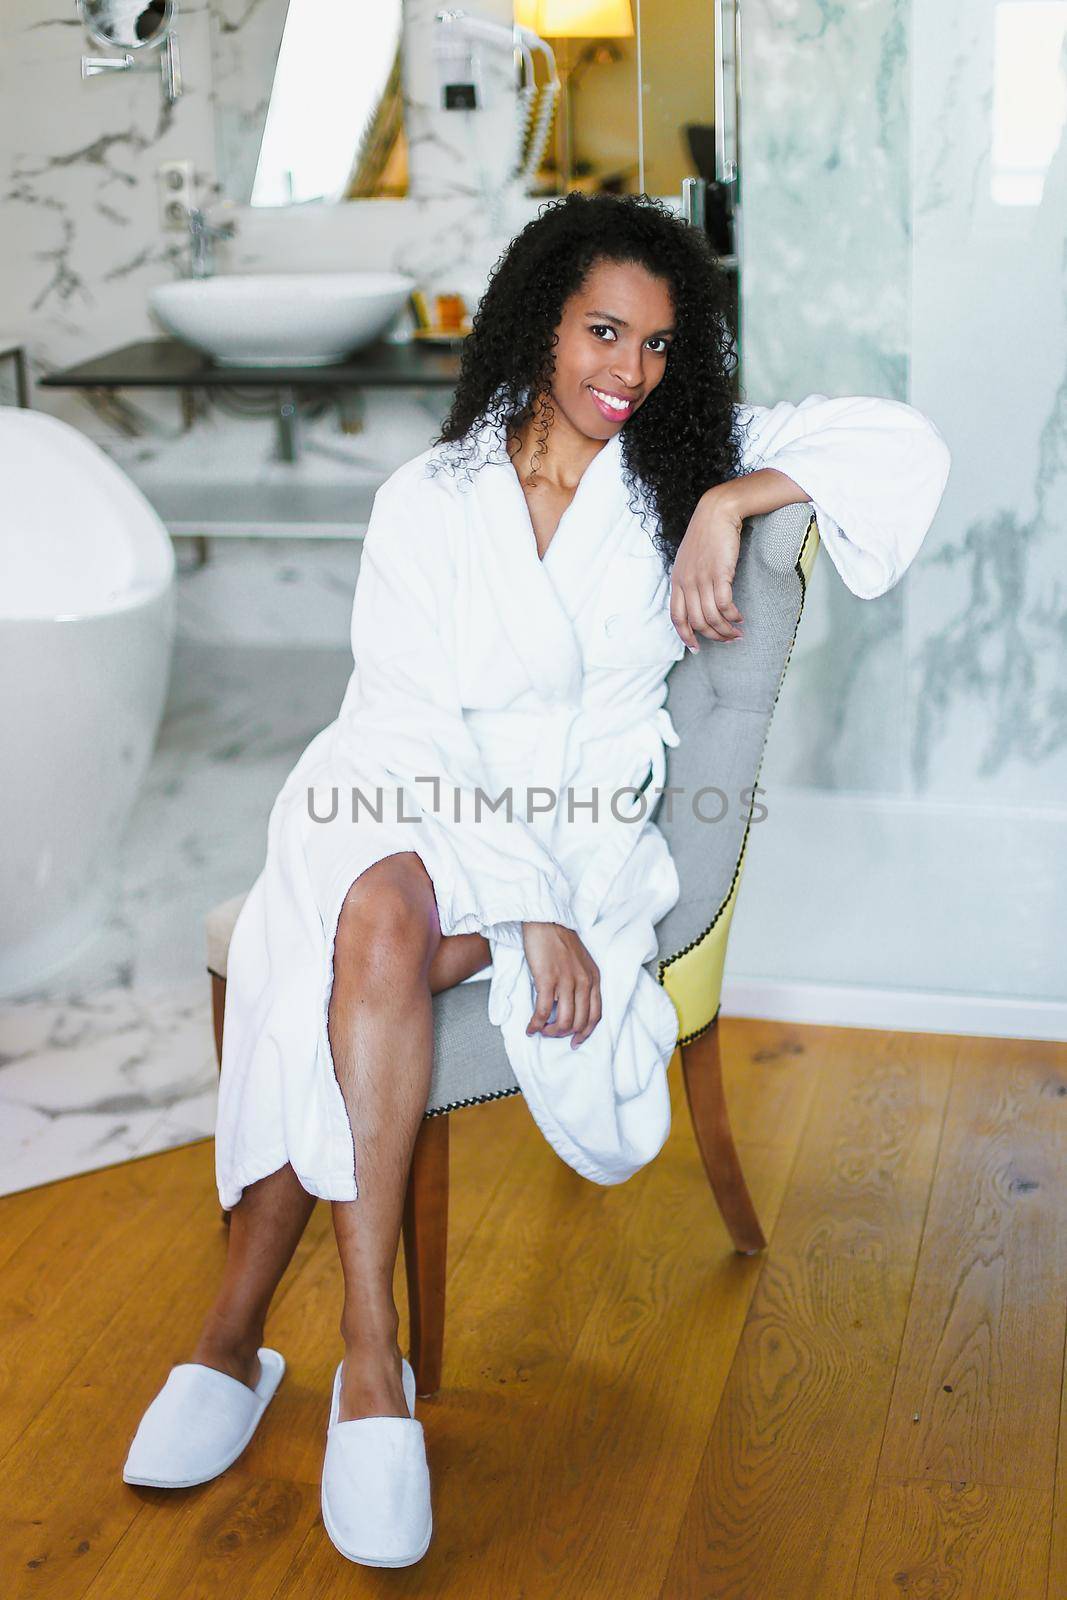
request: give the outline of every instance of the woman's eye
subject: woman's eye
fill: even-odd
[[[610,325],[604,325],[590,325],[590,329],[596,336],[603,332],[610,332],[614,337],[615,331]],[[666,340],[660,336],[652,336],[649,342],[657,344],[661,346],[661,350],[655,353],[665,353],[669,346]]]

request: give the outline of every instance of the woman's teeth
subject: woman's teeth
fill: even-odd
[[[590,385],[591,392],[601,408],[605,413],[614,417],[628,416],[633,408],[633,401],[618,401]]]

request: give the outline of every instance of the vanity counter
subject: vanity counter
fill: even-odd
[[[460,373],[460,348],[417,341],[395,343],[379,340],[347,358],[344,362],[320,366],[236,366],[222,364],[176,339],[154,338],[134,342],[38,379],[40,387],[69,388],[205,388],[233,386],[325,388],[422,386],[454,388]]]
[[[177,339],[165,337],[137,341],[39,379],[40,387],[97,390],[127,388],[180,390],[186,430],[193,425],[196,399],[191,391],[255,387],[277,393],[277,459],[291,464],[299,460],[299,392],[311,390],[358,390],[404,387],[454,389],[460,375],[460,347],[413,340],[401,343],[378,340],[336,364],[302,366],[235,366],[221,363]]]

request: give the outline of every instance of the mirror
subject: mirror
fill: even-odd
[[[643,6],[641,20],[642,66],[642,162],[645,190],[653,196],[678,197],[685,177],[704,179],[703,220],[711,242],[720,256],[734,257],[734,219],[737,178],[736,143],[737,111],[734,99],[735,24],[736,0],[716,0],[688,7],[685,23],[687,50],[678,52],[678,8]]]
[[[78,0],[78,9],[83,26],[96,42],[110,48],[125,50],[135,50],[158,45],[165,40],[173,22],[174,0]]]
[[[211,0],[217,174],[220,193],[235,204],[272,207],[373,198],[484,196],[513,184],[529,197],[558,195],[574,188],[636,193],[639,185],[635,8],[632,0],[474,0],[474,4],[426,9],[414,0],[380,0],[373,6],[315,0]]]
[[[401,80],[402,0],[378,0],[373,7],[318,0],[262,0],[253,8],[228,0],[213,0],[217,173],[221,192],[234,203],[268,207],[375,197],[402,197],[408,194],[407,150]]]
[[[642,83],[641,152],[644,189],[648,194],[665,198],[678,198],[685,179],[703,180],[691,220],[703,228],[732,281],[732,332],[740,336],[740,266],[738,244],[741,235],[739,194],[740,60],[740,0],[702,0],[685,8],[686,51],[677,49],[681,3],[670,6],[641,6]]]

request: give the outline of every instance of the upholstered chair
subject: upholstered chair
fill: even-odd
[[[771,720],[796,637],[820,535],[808,505],[793,505],[745,523],[734,587],[735,600],[745,619],[744,638],[728,645],[704,640],[698,653],[687,653],[669,672],[667,705],[681,741],[667,752],[667,784],[683,789],[668,818],[662,797],[650,813],[666,835],[680,876],[680,900],[658,925],[659,952],[647,969],[666,988],[679,1014],[679,1055],[687,1099],[707,1179],[737,1252],[752,1255],[766,1243],[744,1179],[724,1100],[717,1024],[728,936],[748,847],[758,779]],[[409,1354],[420,1396],[431,1395],[440,1387],[444,1331],[449,1181],[449,1116],[463,1108],[520,1093],[496,1028],[486,1018],[486,984],[469,984],[443,991],[434,998],[434,1064],[427,1108],[414,1148],[403,1217],[404,1253],[409,1305]],[[206,920],[216,1048],[221,1063],[228,944],[244,894],[215,907]],[[722,820],[710,827],[685,801],[703,787],[722,792],[729,802]],[[700,803],[701,815],[716,814],[716,795]]]

